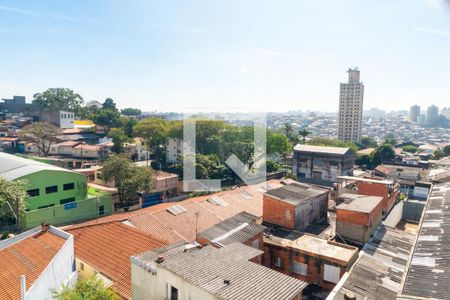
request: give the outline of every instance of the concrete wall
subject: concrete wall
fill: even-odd
[[[104,211],[103,215],[110,215],[113,211],[113,206],[111,194],[106,194],[101,196],[89,198],[85,200],[76,201],[74,204],[59,205],[42,209],[25,212],[22,225],[25,228],[32,228],[46,222],[53,225],[57,225],[64,224],[75,221],[91,219],[100,217],[99,210],[100,205],[104,207]]]
[[[397,225],[401,220],[403,216],[403,211],[404,201],[400,201],[399,203],[394,206],[387,217],[384,221],[383,223],[388,226],[392,227],[396,227]]]
[[[426,201],[408,200],[407,199],[404,203],[403,207],[402,218],[407,221],[418,222],[416,223],[420,222],[420,221],[424,207],[425,207]]]
[[[58,252],[50,263],[27,291],[27,299],[32,300],[36,299],[49,300],[53,299],[52,294],[53,290],[60,290],[65,285],[71,285],[77,280],[77,274],[75,268],[74,239],[72,235],[57,229],[50,228],[49,231],[55,234],[63,234],[67,239],[65,243]]]
[[[293,173],[297,178],[297,180],[303,182],[319,184],[328,186],[337,181],[337,176],[346,175],[352,175],[352,171],[355,157],[353,153],[349,151],[344,155],[340,155],[316,153],[298,151],[294,151],[293,160]],[[304,173],[304,177],[299,174]]]
[[[328,193],[320,195],[306,202],[299,205],[295,208],[295,229],[299,231],[304,231],[309,225],[314,224],[319,224],[323,221],[327,219],[328,197]]]
[[[179,277],[164,269],[157,267],[157,272],[153,274],[137,265],[140,262],[134,262],[132,257],[131,267],[132,285],[132,296],[133,300],[170,300],[169,295],[170,297],[170,285],[178,289],[178,300],[192,300],[196,299],[209,300],[215,300],[219,298],[191,284],[187,281]]]

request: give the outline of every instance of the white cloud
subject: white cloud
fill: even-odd
[[[16,8],[7,6],[0,6],[0,10],[16,13],[23,14],[23,15],[36,16],[40,16],[40,14],[30,11]]]

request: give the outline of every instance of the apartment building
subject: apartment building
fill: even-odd
[[[340,94],[338,120],[338,139],[345,141],[359,142],[361,139],[363,104],[364,86],[362,82],[360,82],[360,72],[357,68],[348,70],[348,83],[340,83]]]

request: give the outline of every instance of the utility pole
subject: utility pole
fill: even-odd
[[[20,199],[16,199],[16,228],[17,232],[20,232]]]
[[[195,212],[195,219],[196,217],[195,226],[195,240],[197,243],[198,231],[198,222],[199,212],[197,212],[199,211]]]

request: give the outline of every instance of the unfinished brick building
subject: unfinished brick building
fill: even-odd
[[[370,196],[355,194],[342,194],[336,202],[341,203],[336,206],[336,232],[339,238],[343,239],[345,242],[354,244],[361,245],[367,242],[382,220],[383,197],[377,196]]]
[[[303,231],[310,225],[320,223],[327,219],[327,210],[328,206],[329,190],[311,185],[300,183],[292,183],[285,186],[270,190],[263,195],[263,221],[266,223],[280,226],[287,229]]]
[[[337,178],[341,181],[341,188],[338,193],[338,196],[344,193],[349,192],[362,195],[374,196],[378,196],[383,197],[382,205],[383,209],[382,208],[383,214],[387,214],[391,210],[395,203],[400,192],[399,184],[394,182],[390,180],[386,180],[374,177],[368,178],[363,178],[347,176],[342,176]]]

